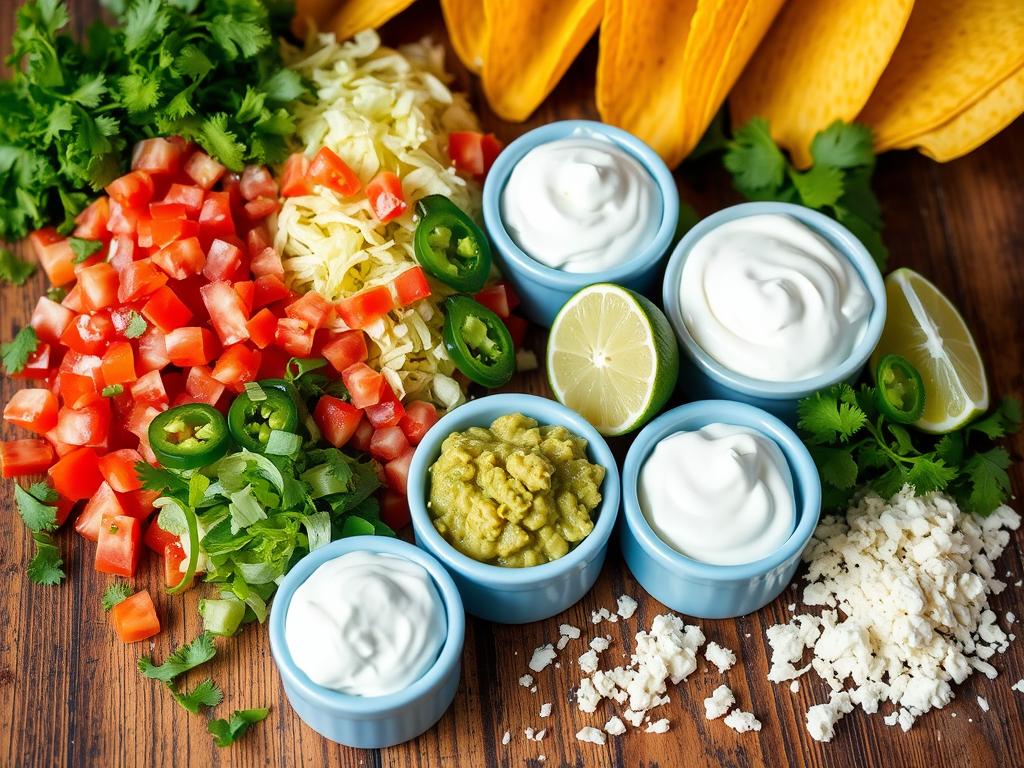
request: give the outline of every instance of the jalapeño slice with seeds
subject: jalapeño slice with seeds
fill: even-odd
[[[230,440],[226,423],[222,414],[210,405],[198,403],[189,403],[169,409],[155,417],[150,425],[148,433],[150,444],[154,454],[163,466],[173,469],[193,469],[206,466],[223,457],[230,447]]]
[[[489,242],[481,229],[470,217],[447,198],[441,195],[430,195],[417,202],[417,208],[421,217],[414,235],[414,252],[417,261],[427,273],[459,291],[474,293],[482,289],[490,273],[492,258]]]
[[[487,387],[501,386],[510,379],[515,369],[515,356],[514,345],[506,326],[499,316],[468,296],[458,295],[446,299],[443,336],[447,351],[458,369],[473,381]]]
[[[263,398],[256,400],[249,391],[239,394],[229,409],[228,418],[228,426],[231,436],[240,447],[253,452],[264,452],[271,433],[276,430],[293,433],[297,432],[299,421],[298,407],[293,397],[285,391],[272,385],[262,387]]]

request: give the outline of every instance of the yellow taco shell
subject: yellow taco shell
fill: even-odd
[[[365,29],[377,28],[411,5],[414,0],[344,0],[328,22],[326,30],[333,32],[339,40],[344,40]]]
[[[740,126],[756,115],[768,119],[775,142],[788,150],[798,168],[811,165],[809,146],[815,134],[837,120],[852,121],[864,107],[890,59],[905,28],[914,4],[913,0],[859,0],[855,2],[824,3],[819,0],[788,0],[739,79],[729,98],[732,126]]]
[[[304,38],[311,26],[318,31],[325,31],[329,21],[338,8],[341,0],[295,0],[295,13],[292,23],[292,31],[298,38]]]
[[[479,75],[483,66],[483,60],[486,50],[488,29],[483,0],[441,0],[441,7],[451,42],[456,54],[468,70]]]

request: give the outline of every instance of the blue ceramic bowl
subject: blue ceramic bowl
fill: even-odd
[[[663,305],[682,347],[680,385],[691,400],[725,398],[750,403],[770,412],[794,424],[796,403],[801,398],[838,382],[856,380],[878,342],[885,322],[887,301],[881,273],[868,251],[848,229],[829,217],[806,207],[787,203],[756,202],[742,204],[723,209],[700,221],[680,240],[669,261],[663,286]],[[811,229],[851,262],[863,281],[874,303],[863,337],[840,366],[819,376],[794,382],[763,381],[740,374],[728,369],[702,349],[690,334],[684,321],[679,299],[679,288],[686,259],[696,242],[714,228],[736,219],[763,214],[780,214],[792,217]]]
[[[663,161],[647,144],[626,131],[594,121],[568,120],[548,124],[520,136],[499,154],[486,179],[483,191],[483,213],[486,231],[495,247],[495,257],[503,274],[513,285],[521,298],[523,311],[530,320],[548,328],[558,311],[574,293],[595,282],[614,282],[644,294],[654,288],[662,258],[669,249],[676,230],[679,214],[679,194],[671,173]],[[528,256],[512,239],[505,228],[501,214],[501,198],[513,168],[531,150],[540,145],[574,135],[607,138],[637,159],[650,174],[659,190],[662,204],[660,225],[652,242],[632,258],[614,269],[597,273],[570,273],[549,267]]]
[[[682,405],[659,416],[640,432],[628,452],[623,469],[623,495],[624,517],[620,530],[621,545],[627,566],[646,591],[673,610],[696,617],[713,619],[736,617],[756,611],[776,598],[792,580],[802,553],[818,523],[821,505],[821,490],[819,476],[809,452],[794,432],[777,418],[748,404],[717,400]],[[637,490],[639,472],[658,442],[679,431],[693,431],[715,422],[753,428],[774,441],[782,450],[792,473],[797,509],[797,521],[792,535],[778,551],[757,561],[738,565],[718,565],[703,563],[681,554],[664,542],[649,525],[640,507]]]
[[[436,560],[409,543],[387,537],[357,536],[333,542],[310,553],[291,569],[282,582],[273,600],[270,616],[271,650],[290,704],[304,722],[327,739],[352,747],[369,749],[395,745],[417,737],[435,724],[453,701],[459,683],[465,624],[463,607],[456,585]],[[435,664],[419,679],[402,691],[378,697],[362,697],[343,694],[316,684],[294,663],[285,640],[285,617],[295,591],[321,564],[353,551],[366,551],[402,557],[425,568],[431,576],[446,610],[447,636]]]
[[[513,624],[538,621],[560,613],[575,603],[591,589],[601,570],[619,507],[619,476],[615,459],[602,436],[579,414],[552,400],[528,394],[498,394],[477,399],[455,409],[440,420],[428,431],[415,452],[408,478],[408,497],[417,544],[438,559],[450,573],[458,587],[468,612],[494,622]],[[562,425],[587,441],[587,456],[590,461],[606,468],[606,475],[601,487],[602,501],[596,512],[595,527],[591,533],[565,556],[545,564],[522,568],[503,567],[479,562],[457,551],[434,528],[427,506],[430,482],[429,469],[439,456],[442,442],[452,433],[475,426],[488,427],[497,417],[517,412],[535,419],[542,425]]]

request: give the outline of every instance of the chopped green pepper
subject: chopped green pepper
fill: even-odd
[[[473,293],[482,289],[490,273],[492,257],[489,242],[481,229],[470,217],[443,195],[429,195],[416,203],[421,217],[414,235],[414,249],[416,260],[429,274],[457,290]]]
[[[925,392],[923,382],[919,372],[906,358],[896,354],[886,354],[880,359],[875,373],[877,383],[875,403],[883,415],[892,421],[900,423],[912,423],[918,420],[924,412]]]
[[[271,434],[275,430],[296,433],[299,425],[298,407],[294,398],[283,388],[277,388],[276,382],[269,380],[260,383],[265,398],[254,400],[247,391],[239,394],[229,409],[228,418],[228,428],[231,435],[240,447],[250,451],[264,453]]]
[[[228,431],[223,415],[209,404],[189,403],[169,409],[155,417],[150,425],[148,433],[150,444],[154,454],[163,466],[173,469],[193,469],[209,465],[226,454],[230,446]]]
[[[514,345],[508,330],[499,316],[468,296],[457,295],[448,298],[445,303],[446,316],[443,331],[443,336],[448,353],[460,371],[473,381],[487,387],[501,386],[510,379],[515,369],[515,356]]]

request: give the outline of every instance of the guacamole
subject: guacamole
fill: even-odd
[[[518,413],[497,418],[489,428],[476,427],[449,435],[442,445],[440,456],[431,468],[430,513],[436,530],[460,552],[481,562],[510,567],[522,567],[542,564],[560,558],[594,529],[591,515],[601,502],[600,486],[605,476],[605,469],[586,460],[586,441],[561,426],[538,426],[538,422]]]

